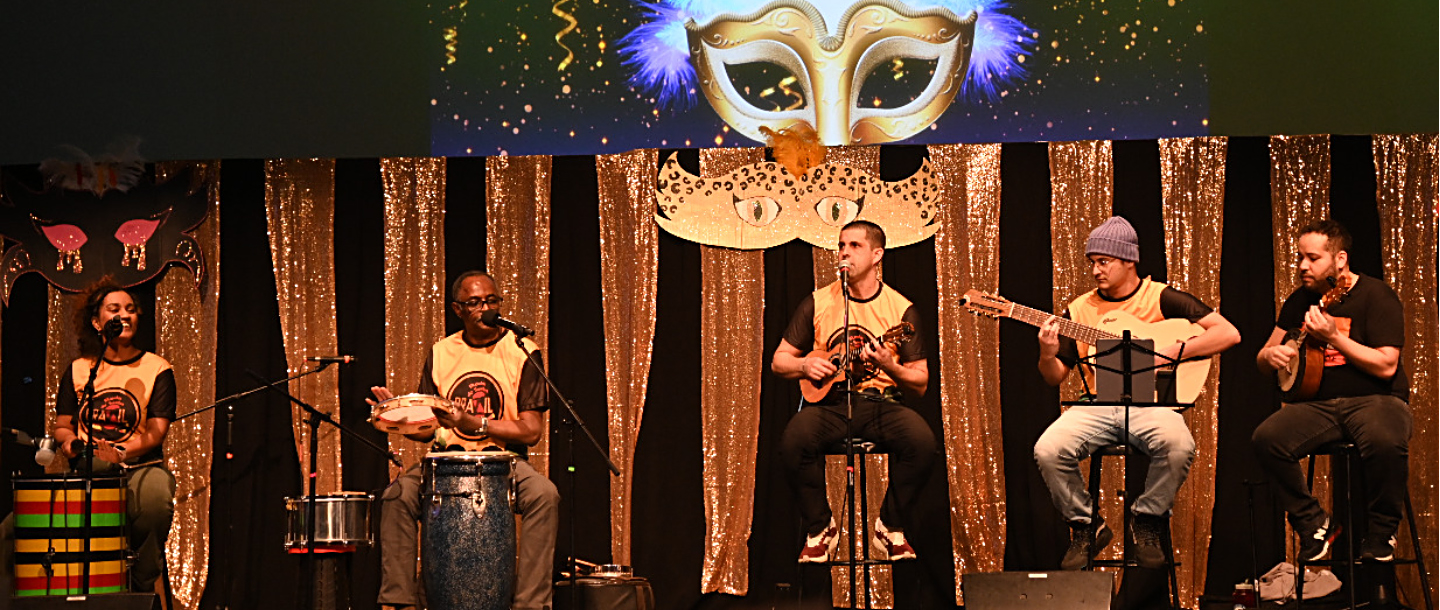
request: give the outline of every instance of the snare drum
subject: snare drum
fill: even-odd
[[[332,495],[317,495],[316,506],[315,548],[329,552],[340,552],[353,551],[358,546],[369,546],[374,542],[370,526],[370,507],[374,496],[361,492],[342,492]],[[307,530],[305,520],[309,497],[285,497],[288,526],[284,547],[291,553],[303,553],[307,551]]]
[[[421,556],[423,575],[430,607],[434,610],[507,610],[513,601],[516,551],[513,472],[516,455],[508,452],[432,452],[426,456],[423,467]]]
[[[85,479],[72,477],[14,478],[15,562],[15,596],[73,595],[82,593],[81,581],[85,563],[89,563],[89,591],[94,594],[123,592],[128,590],[126,518],[127,489],[123,476],[97,476],[92,478],[91,516],[89,534],[89,555],[85,553],[84,511]]]
[[[375,428],[383,432],[395,434],[421,434],[432,432],[439,427],[432,409],[436,408],[454,412],[451,402],[437,396],[422,394],[407,394],[388,399],[374,405],[370,419]]]

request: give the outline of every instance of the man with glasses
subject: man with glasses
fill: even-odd
[[[523,610],[551,607],[553,558],[558,522],[559,495],[553,483],[526,462],[528,447],[542,439],[548,391],[539,374],[507,330],[484,323],[482,315],[499,307],[503,300],[493,278],[480,271],[466,271],[452,284],[450,310],[464,323],[464,329],[435,343],[429,354],[416,392],[443,397],[454,405],[456,413],[435,412],[440,428],[432,434],[406,435],[414,441],[431,442],[435,451],[476,451],[505,449],[521,456],[515,463],[516,503],[523,522],[518,543],[517,578],[513,608]],[[385,610],[416,607],[419,603],[416,578],[417,521],[420,515],[421,474],[418,463],[405,470],[384,492],[380,506],[381,578],[378,600]],[[371,387],[377,401],[394,397],[386,387]],[[456,544],[487,544],[482,540],[463,540]],[[527,340],[527,349],[536,350]]]
[[[1151,458],[1144,491],[1132,504],[1135,559],[1142,568],[1161,568],[1167,562],[1159,541],[1168,528],[1168,518],[1174,497],[1187,476],[1196,445],[1180,413],[1167,408],[1131,408],[1128,419],[1129,436],[1125,437],[1126,413],[1122,406],[1072,406],[1047,428],[1035,445],[1034,454],[1055,506],[1071,527],[1071,542],[1061,562],[1062,569],[1079,570],[1108,545],[1114,536],[1099,515],[1091,515],[1091,500],[1078,463],[1106,444],[1126,443]],[[1089,234],[1086,253],[1096,287],[1070,303],[1062,316],[1089,327],[1098,327],[1106,316],[1122,311],[1147,324],[1181,317],[1199,325],[1204,332],[1183,342],[1154,347],[1163,357],[1208,357],[1239,343],[1240,334],[1230,322],[1194,296],[1147,278],[1139,278],[1135,268],[1139,257],[1138,235],[1123,217],[1113,216]],[[1058,335],[1059,320],[1053,316],[1039,329],[1039,369],[1047,384],[1059,386],[1089,347]],[[1156,356],[1157,364],[1172,361]]]

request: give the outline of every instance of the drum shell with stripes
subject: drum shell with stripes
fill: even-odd
[[[124,478],[119,476],[99,476],[92,479],[91,518],[88,532],[90,552],[84,553],[86,533],[83,522],[85,481],[79,477],[16,478],[13,482],[15,505],[15,595],[20,596],[71,595],[81,593],[84,563],[89,563],[89,591],[96,594],[128,591],[127,566],[128,546],[126,534],[127,487]]]

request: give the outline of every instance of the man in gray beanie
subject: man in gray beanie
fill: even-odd
[[[1145,489],[1132,505],[1135,559],[1142,568],[1161,568],[1167,563],[1160,542],[1169,525],[1168,519],[1174,496],[1187,476],[1196,445],[1180,413],[1167,408],[1132,407],[1127,418],[1123,407],[1081,404],[1068,409],[1039,437],[1033,452],[1054,503],[1071,527],[1071,542],[1060,564],[1064,570],[1083,569],[1114,537],[1100,515],[1091,515],[1091,499],[1078,464],[1101,447],[1117,443],[1128,444],[1151,457]],[[1138,338],[1146,338],[1143,326],[1168,319],[1186,319],[1204,329],[1185,341],[1153,347],[1164,357],[1198,358],[1216,354],[1240,342],[1240,334],[1230,322],[1194,296],[1136,274],[1139,246],[1136,231],[1124,218],[1114,215],[1090,233],[1086,250],[1096,288],[1073,300],[1061,315],[1089,327],[1105,326],[1104,318],[1133,318],[1142,323],[1131,329]],[[1093,347],[1059,335],[1059,320],[1052,316],[1039,330],[1039,370],[1047,383],[1058,386]],[[1091,373],[1086,365],[1082,371],[1090,381]],[[1119,335],[1119,329],[1107,325],[1108,330]],[[1157,356],[1157,363],[1172,362]]]

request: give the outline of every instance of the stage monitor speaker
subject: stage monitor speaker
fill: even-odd
[[[84,596],[67,596],[22,597],[5,600],[13,603],[9,607],[15,610],[159,610],[161,606],[157,595],[153,593],[113,593]]]
[[[1053,572],[966,573],[961,581],[966,610],[1106,610],[1110,608],[1113,586],[1113,575],[1103,572],[1073,571]]]

